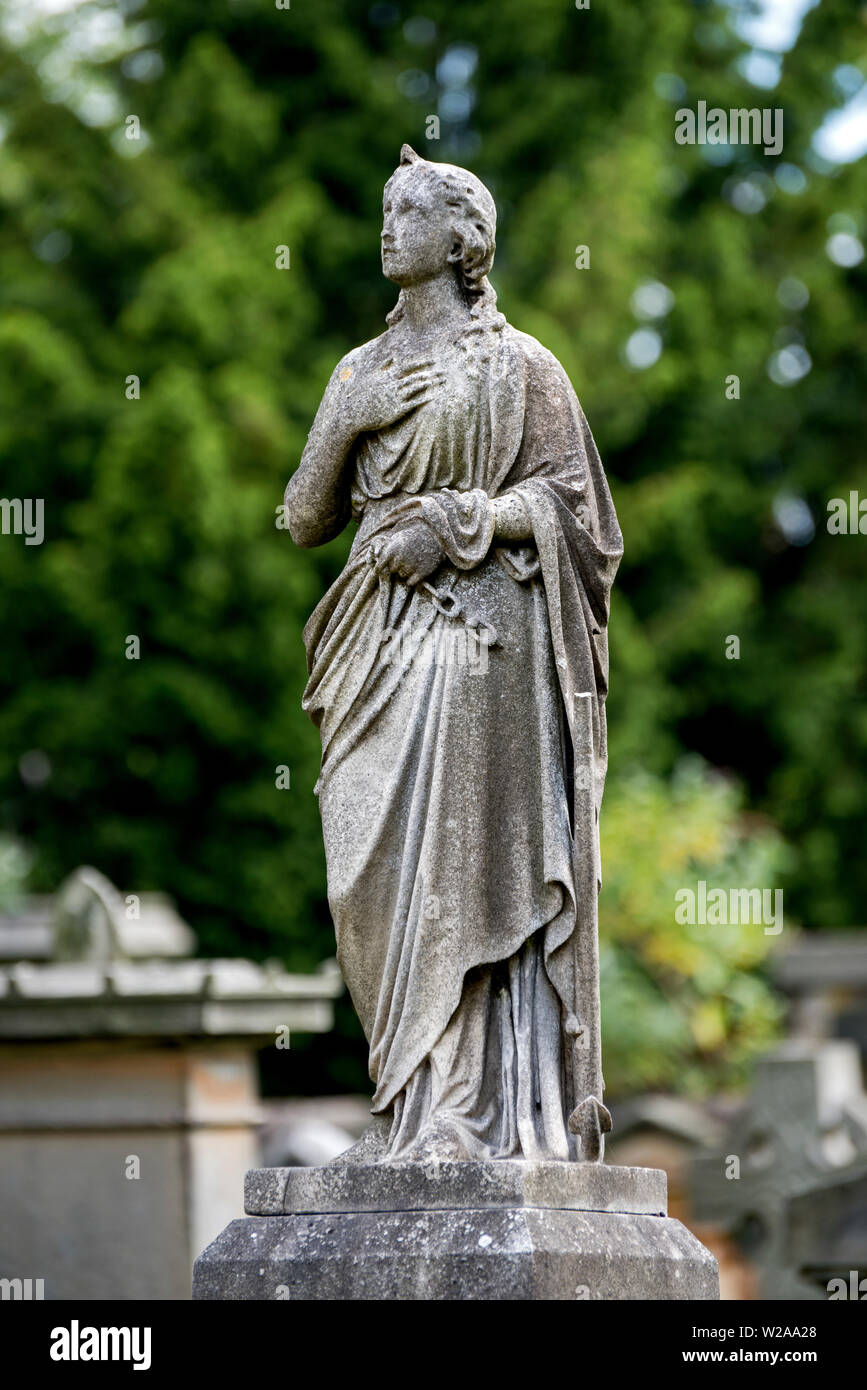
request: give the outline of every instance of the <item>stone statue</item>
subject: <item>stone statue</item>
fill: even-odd
[[[370,1045],[374,1124],[346,1158],[349,1162],[517,1159],[600,1160],[610,1117],[602,1102],[597,952],[598,814],[606,767],[607,626],[610,588],[622,553],[621,535],[598,453],[571,384],[552,353],[505,321],[487,277],[494,259],[496,210],[488,189],[468,170],[425,160],[406,145],[383,196],[382,269],[401,289],[385,333],[343,357],[333,373],[285,499],[288,528],[298,546],[323,545],[353,520],[359,524],[346,566],[305,627],[309,675],[303,706],[322,732],[322,766],[318,790],[339,963]]]
[[[252,1169],[245,1177],[245,1216],[232,1221],[195,1261],[194,1299],[427,1300],[717,1299],[717,1262],[679,1222],[666,1216],[666,1173],[601,1162],[610,1118],[602,1100],[597,936],[598,816],[606,766],[605,716],[609,592],[622,551],[620,531],[593,439],[563,368],[538,342],[506,324],[488,280],[495,247],[495,206],[486,188],[465,169],[425,161],[406,145],[383,198],[382,270],[401,290],[386,333],[348,354],[335,368],[286,497],[286,520],[297,544],[315,546],[338,535],[351,518],[359,523],[347,564],[304,628],[310,674],[303,705],[322,731],[320,803],[339,963],[369,1041],[374,1122],[359,1142],[327,1166]]]

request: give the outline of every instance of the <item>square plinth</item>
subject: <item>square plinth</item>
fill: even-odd
[[[338,1165],[324,1168],[256,1169],[247,1174],[244,1205],[249,1216],[232,1222],[196,1261],[192,1297],[203,1300],[468,1300],[715,1299],[719,1297],[716,1260],[681,1223],[666,1217],[666,1175],[659,1170],[602,1165],[502,1160],[482,1163]]]

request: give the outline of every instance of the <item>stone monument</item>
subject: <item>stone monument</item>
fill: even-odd
[[[716,1262],[683,1227],[665,1217],[665,1177],[660,1171],[604,1166],[604,1135],[611,1127],[601,1072],[597,926],[598,818],[606,767],[607,627],[610,589],[622,552],[622,538],[597,449],[569,380],[552,353],[505,321],[487,277],[494,258],[496,212],[491,194],[471,172],[422,159],[407,144],[383,194],[382,269],[401,290],[384,334],[348,354],[335,368],[284,502],[288,529],[298,546],[323,545],[353,520],[358,526],[347,564],[304,629],[309,675],[303,705],[322,733],[319,795],[338,960],[370,1045],[373,1122],[360,1141],[327,1168],[261,1170],[247,1176],[247,1218],[228,1227],[198,1260],[193,1296],[201,1298],[716,1298]]]
[[[194,1257],[242,1208],[238,1173],[257,1160],[256,1131],[262,1117],[255,1054],[281,1032],[328,1032],[342,983],[333,960],[311,975],[289,975],[275,962],[194,957],[197,936],[162,893],[122,894],[99,870],[81,865],[52,897],[29,897],[17,912],[0,912],[0,1297],[25,1298],[34,1282],[48,1301],[186,1299]]]
[[[854,1268],[859,1280],[867,1274],[867,1109],[858,1049],[851,1040],[788,1039],[757,1063],[750,1094],[718,1145],[692,1159],[693,1208],[697,1219],[718,1225],[733,1237],[757,1270],[761,1298],[774,1301],[827,1300],[829,1280],[842,1277],[845,1283]]]

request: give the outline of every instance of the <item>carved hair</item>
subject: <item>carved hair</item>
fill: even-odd
[[[497,296],[487,277],[493,263],[496,244],[496,208],[490,193],[481,181],[469,171],[456,166],[426,161],[405,143],[401,150],[400,168],[414,166],[437,183],[452,214],[454,235],[462,247],[462,256],[457,268],[470,311],[472,327],[502,327],[505,321],[496,309]],[[394,309],[387,316],[387,323],[394,324],[404,316],[404,294],[402,290]]]

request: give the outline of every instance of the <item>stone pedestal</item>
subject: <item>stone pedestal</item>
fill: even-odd
[[[719,1298],[717,1261],[681,1223],[666,1217],[666,1176],[661,1170],[585,1164],[505,1160],[421,1165],[410,1163],[251,1170],[245,1183],[245,1218],[232,1221],[196,1260],[192,1298],[200,1300],[562,1300],[705,1300]]]

